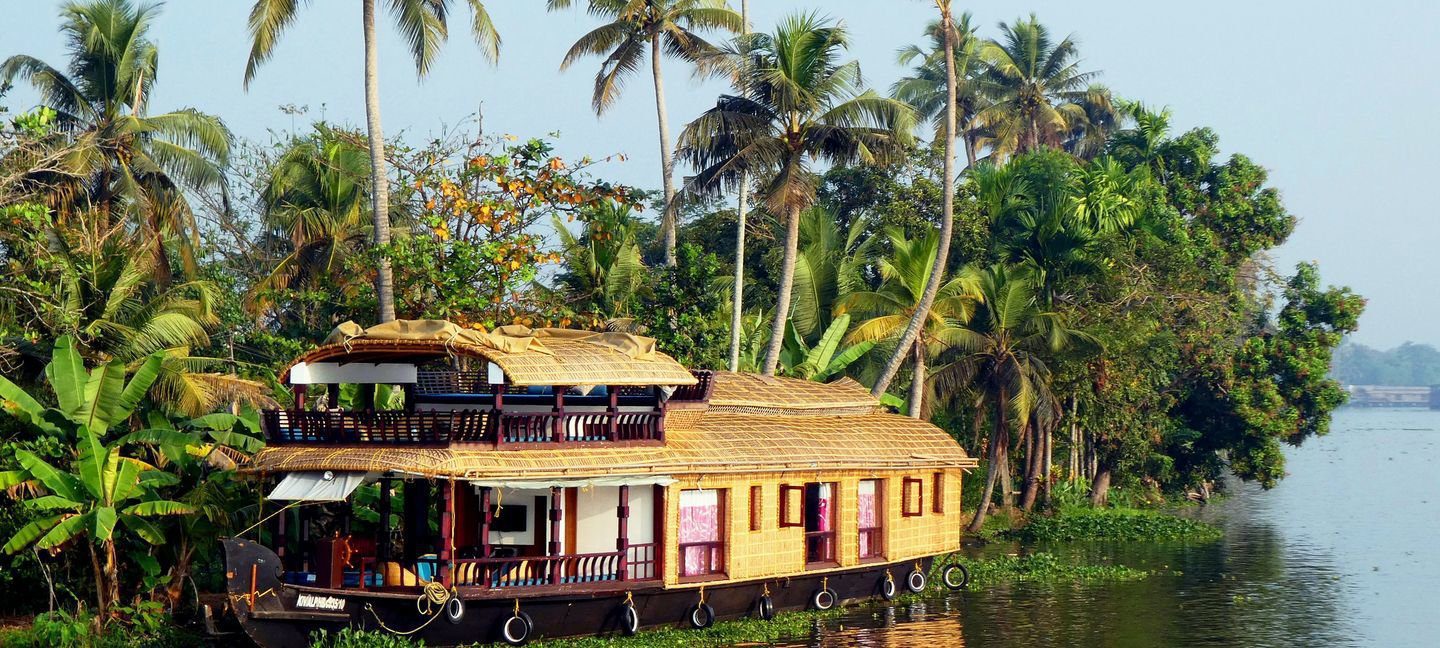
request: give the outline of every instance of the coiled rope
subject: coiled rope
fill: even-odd
[[[453,589],[448,589],[438,582],[431,581],[424,584],[422,593],[417,597],[416,606],[418,614],[430,617],[418,626],[408,631],[400,631],[386,625],[375,611],[372,604],[368,602],[364,604],[364,609],[370,613],[379,627],[389,633],[402,636],[414,634],[422,630],[439,617],[447,604],[459,594]]]

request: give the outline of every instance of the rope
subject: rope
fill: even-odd
[[[254,524],[239,533],[234,537],[243,537],[251,531],[260,526],[274,517],[294,507],[307,504],[314,504],[317,502],[305,502],[301,500],[296,500],[274,512],[269,515],[262,518]]]
[[[699,589],[699,600],[697,604],[697,609],[705,604],[705,594],[704,585],[701,585]]]
[[[633,599],[633,591],[627,591],[625,599],[622,605],[629,605],[633,607],[634,604]],[[517,600],[517,606],[518,604],[518,598]]]
[[[368,602],[364,604],[364,609],[370,613],[379,627],[389,633],[401,636],[412,635],[422,630],[439,617],[442,611],[452,598],[456,598],[458,594],[455,590],[446,588],[438,582],[430,581],[425,584],[422,592],[416,602],[417,611],[422,615],[426,615],[430,617],[418,626],[408,631],[400,631],[387,626],[374,610],[372,604]]]

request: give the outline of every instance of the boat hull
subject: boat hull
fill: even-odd
[[[309,645],[308,637],[314,630],[353,627],[405,634],[434,647],[500,641],[502,625],[514,615],[517,607],[534,622],[530,639],[593,635],[616,635],[624,631],[626,591],[522,593],[518,598],[496,598],[492,592],[482,596],[468,596],[462,590],[463,613],[454,621],[445,610],[417,594],[325,589],[282,584],[278,558],[267,548],[245,539],[225,540],[228,591],[231,610],[247,634],[263,648],[300,648]],[[704,597],[718,621],[759,615],[759,599],[768,591],[776,612],[812,608],[814,594],[823,587],[833,590],[840,603],[878,597],[888,570],[898,586],[918,563],[922,570],[929,568],[931,557],[765,579],[720,583],[703,587],[666,588],[650,582],[628,591],[642,628],[689,627],[691,614]]]

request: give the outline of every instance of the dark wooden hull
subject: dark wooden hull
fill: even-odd
[[[247,634],[263,648],[301,648],[308,645],[308,635],[319,628],[334,630],[348,626],[402,633],[436,647],[500,640],[501,625],[513,616],[517,598],[473,597],[462,592],[464,615],[454,623],[440,610],[421,611],[426,605],[412,593],[388,593],[292,586],[281,583],[278,559],[269,549],[245,539],[225,540],[228,591],[232,612]],[[899,586],[916,563],[928,570],[931,558],[890,563],[873,563],[837,571],[798,574],[788,577],[720,584],[704,587],[704,598],[719,620],[758,615],[758,601],[767,587],[776,612],[810,608],[812,597],[824,584],[843,602],[877,597],[888,569]],[[534,622],[532,639],[590,635],[616,635],[622,631],[625,591],[534,593],[518,597],[519,606]],[[699,601],[700,591],[694,588],[670,589],[649,582],[630,591],[642,628],[688,627],[689,617]]]

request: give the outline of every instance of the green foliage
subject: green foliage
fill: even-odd
[[[1211,541],[1221,537],[1221,530],[1212,525],[1152,510],[1122,509],[1097,509],[1086,507],[1071,507],[1058,509],[1054,514],[1031,517],[1023,527],[1003,535],[1026,542],[1110,541],[1147,542],[1167,540],[1196,541]]]
[[[125,617],[100,627],[96,619],[87,615],[58,610],[37,615],[29,627],[0,632],[0,648],[181,648],[198,645],[200,638],[182,630],[154,604],[144,604],[137,608],[127,608],[118,610]]]
[[[842,346],[844,336],[849,329],[850,314],[841,314],[833,320],[813,347],[807,345],[792,325],[780,355],[781,374],[822,382],[842,373],[850,366],[865,356],[875,345],[875,341],[867,340]]]
[[[1342,384],[1351,385],[1422,386],[1440,384],[1440,351],[1430,345],[1407,342],[1388,350],[1379,350],[1347,339],[1335,351],[1331,375]]]
[[[937,560],[932,570],[933,578],[938,577],[945,565],[958,563],[965,566],[971,576],[970,587],[983,587],[1010,582],[1053,583],[1099,583],[1143,580],[1149,576],[1150,572],[1120,565],[1104,565],[1078,564],[1050,553],[1039,552],[1022,555],[1011,555],[975,560],[954,554]]]
[[[728,322],[721,319],[726,310],[727,295],[714,287],[727,280],[715,255],[705,253],[697,246],[687,244],[679,247],[676,266],[650,269],[649,290],[640,300],[634,321],[645,334],[655,338],[659,346],[682,363],[697,368],[718,368],[725,366],[728,343]]]
[[[405,637],[381,631],[367,631],[354,628],[343,628],[333,633],[323,629],[315,631],[310,637],[310,648],[423,648],[426,644],[422,641],[414,641]]]

